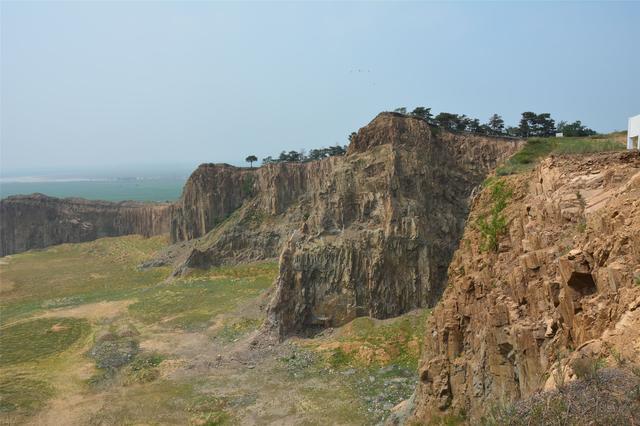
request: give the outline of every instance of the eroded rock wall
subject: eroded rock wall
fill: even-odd
[[[223,263],[256,260],[281,255],[280,272],[274,298],[269,309],[269,324],[282,336],[316,327],[339,325],[364,314],[384,318],[401,314],[415,308],[434,304],[443,289],[448,264],[464,227],[470,194],[496,165],[519,148],[519,141],[444,132],[432,129],[424,120],[391,113],[382,113],[357,133],[346,155],[303,164],[287,163],[273,164],[250,170],[218,165],[201,166],[186,185],[184,196],[172,215],[172,234],[175,241],[197,237],[190,246],[190,252],[176,273],[183,273],[194,267],[208,267]],[[251,188],[239,191],[240,184],[246,182],[250,175]]]
[[[201,237],[214,228],[241,206],[244,200],[251,196],[255,169],[238,168],[227,164],[201,164],[192,174],[184,186],[182,196],[171,208],[171,224],[170,237],[172,242],[184,241]]]
[[[475,224],[493,206],[487,189],[475,199],[462,240],[450,266],[448,287],[429,321],[419,385],[415,396],[414,421],[427,422],[446,413],[465,412],[472,425],[490,407],[523,398],[541,389],[552,389],[561,381],[573,379],[572,362],[581,357],[606,357],[639,362],[640,353],[640,155],[636,152],[548,158],[530,173],[502,178],[514,192],[504,212],[508,220],[507,233],[500,239],[498,253],[481,251],[482,238]]]
[[[0,256],[21,252],[35,248],[42,248],[57,244],[90,241],[101,237],[134,234],[150,236],[169,232],[169,204],[157,203],[121,202],[117,203],[71,198],[62,199],[38,194],[21,196],[11,196],[0,201]]]
[[[334,157],[310,163],[282,163],[265,165],[256,170],[216,164],[200,166],[186,184],[181,200],[172,207],[171,232],[173,242],[190,241],[190,248],[185,261],[177,267],[177,273],[183,273],[192,268],[204,268],[231,262],[243,262],[279,257],[283,243],[292,231],[300,226],[310,214],[306,212],[311,206],[304,198],[330,175],[339,159]],[[222,200],[227,200],[224,209],[220,204]]]
[[[498,162],[518,150],[518,142],[493,138],[455,134],[434,130],[425,121],[385,112],[356,134],[345,158],[301,200],[309,201],[308,217],[303,225],[285,244],[280,261],[280,272],[274,297],[269,310],[269,320],[282,336],[307,330],[314,327],[338,326],[365,314],[379,319],[396,316],[416,308],[436,304],[444,286],[448,264],[461,236],[468,211],[469,196]]]

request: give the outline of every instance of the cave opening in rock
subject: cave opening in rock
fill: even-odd
[[[582,296],[584,296],[596,293],[597,289],[596,285],[591,274],[592,273],[573,272],[567,284],[571,288]]]

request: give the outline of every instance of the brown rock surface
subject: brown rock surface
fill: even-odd
[[[177,267],[177,273],[183,273],[192,268],[204,268],[229,263],[275,258],[280,254],[282,244],[291,232],[301,226],[307,216],[305,196],[312,186],[316,185],[332,172],[333,167],[339,159],[334,157],[310,163],[282,163],[265,165],[258,169],[239,168],[227,165],[202,165],[193,173],[186,185],[181,200],[172,207],[171,234],[173,242],[188,241],[189,250],[184,261]]]
[[[222,263],[280,256],[280,274],[269,312],[269,323],[283,336],[311,328],[342,324],[357,316],[368,315],[378,318],[393,316],[437,302],[445,281],[447,266],[463,230],[470,195],[497,163],[519,149],[517,141],[433,130],[424,120],[383,112],[358,132],[346,155],[303,164],[272,164],[253,170],[215,166],[201,166],[186,185],[183,199],[172,215],[172,236],[177,240],[205,235],[194,242],[186,261],[177,271],[183,272],[193,267],[206,267]],[[235,188],[219,187],[220,182],[235,182]],[[237,190],[243,182],[246,190]]]
[[[463,238],[449,268],[449,283],[429,322],[419,384],[415,394],[414,420],[422,422],[447,413],[465,412],[471,421],[475,421],[491,406],[524,398],[541,389],[554,389],[559,376],[572,380],[571,363],[582,357],[622,358],[632,362],[640,361],[640,204],[640,155],[637,151],[586,156],[560,157],[546,159],[531,173],[503,178],[514,192],[505,211],[508,220],[508,232],[502,237],[498,253],[479,251],[481,236],[475,225],[477,218],[490,208],[489,191],[484,191],[474,200]]]
[[[234,211],[240,207],[245,199],[251,195],[253,184],[252,180],[254,169],[242,169],[226,164],[201,164],[192,174],[185,185],[181,198],[171,209],[171,242],[177,242],[202,237],[225,219]]]
[[[140,234],[146,236],[156,235],[169,232],[169,204],[164,203],[118,202],[95,201],[76,198],[57,198],[39,194],[28,195],[10,196],[0,201],[0,256],[22,252],[34,248],[42,248],[57,244],[89,241],[102,237],[132,234]]]

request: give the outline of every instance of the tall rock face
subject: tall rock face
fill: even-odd
[[[157,203],[123,202],[115,203],[103,201],[94,201],[76,198],[61,199],[40,194],[9,196],[0,201],[0,256],[22,252],[34,248],[42,248],[58,244],[90,241],[102,237],[132,234],[140,234],[146,236],[158,235],[169,231],[169,204]]]
[[[171,209],[170,237],[172,242],[184,241],[201,237],[217,226],[233,212],[241,206],[244,200],[250,196],[253,185],[254,170],[241,169],[225,164],[201,164],[192,174],[185,185],[181,198]]]
[[[433,129],[424,120],[391,113],[382,113],[356,134],[346,155],[303,164],[284,163],[267,165],[255,170],[230,169],[226,166],[201,166],[186,186],[183,199],[205,200],[191,213],[189,204],[178,208],[172,217],[172,229],[199,229],[196,233],[172,231],[175,240],[188,239],[211,226],[208,233],[193,242],[192,250],[178,272],[194,267],[205,267],[231,261],[243,261],[280,256],[280,272],[274,296],[269,308],[269,324],[283,336],[315,327],[338,325],[362,315],[384,318],[401,314],[415,308],[433,304],[441,294],[449,262],[464,228],[470,195],[497,163],[517,150],[519,142],[511,140],[450,133]],[[235,200],[224,205],[242,205],[231,213],[219,205],[220,200]],[[239,182],[246,183],[250,175],[251,190],[238,191]],[[238,182],[235,188],[219,187],[217,182]],[[210,219],[226,216],[218,225]]]
[[[176,273],[183,273],[192,268],[203,268],[229,263],[252,261],[279,257],[283,243],[292,231],[300,227],[308,216],[309,203],[302,200],[309,189],[330,174],[338,159],[334,157],[311,163],[285,163],[269,164],[257,169],[249,169],[217,164],[201,165],[192,175],[186,184],[180,201],[171,208],[171,236],[173,242],[190,241],[185,261],[178,266]]]
[[[341,325],[359,316],[386,318],[399,315],[415,308],[432,305],[438,300],[446,281],[447,266],[461,236],[468,211],[468,201],[471,194],[498,162],[518,149],[518,143],[510,140],[455,134],[438,131],[422,120],[384,112],[358,132],[349,148],[348,153],[308,195],[308,218],[302,228],[286,242],[281,256],[280,272],[274,297],[269,310],[269,320],[282,336],[303,331],[310,328]]]
[[[548,158],[530,173],[502,178],[513,192],[504,211],[507,222],[506,232],[500,237],[498,252],[481,251],[482,236],[476,225],[478,218],[487,214],[493,205],[490,188],[475,198],[462,240],[449,268],[448,286],[429,321],[419,385],[414,396],[414,421],[427,422],[446,413],[465,412],[472,424],[490,407],[526,397],[541,389],[552,389],[561,382],[571,380],[576,359],[590,357],[609,358],[609,365],[616,365],[614,358],[640,362],[640,154],[636,152]]]

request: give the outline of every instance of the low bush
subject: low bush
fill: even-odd
[[[508,187],[505,181],[501,180],[494,180],[487,185],[490,192],[491,204],[490,213],[479,217],[476,223],[477,228],[480,232],[483,240],[481,249],[488,251],[497,251],[499,244],[499,238],[506,233],[507,227],[507,221],[506,217],[502,212],[507,206],[507,202],[513,193]]]
[[[159,369],[157,368],[164,359],[162,355],[154,353],[143,353],[135,357],[133,361],[124,368],[123,373],[123,381],[125,385],[128,385],[138,383],[147,383],[156,380],[160,375]]]
[[[640,387],[640,378],[625,369],[603,368],[601,361],[585,363],[586,380],[579,380],[566,384],[561,390],[538,393],[520,401],[510,404],[499,404],[487,411],[480,423],[486,426],[502,425],[519,426],[540,426],[623,425],[640,424],[640,399],[637,395],[637,391]]]

